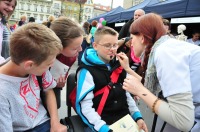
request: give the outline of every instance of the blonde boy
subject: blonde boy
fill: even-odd
[[[0,68],[0,83],[1,81],[0,90],[0,125],[0,132],[23,131],[32,130],[45,132],[50,131],[61,131],[66,132],[66,127],[60,124],[57,112],[55,96],[52,88],[56,87],[56,83],[51,75],[48,71],[49,68],[53,63],[57,54],[62,50],[61,40],[56,36],[54,32],[49,29],[45,26],[34,23],[30,23],[23,26],[19,28],[11,35],[10,42],[10,53],[11,59],[4,64]],[[42,76],[42,80],[44,91],[46,92],[47,108],[51,118],[50,120],[44,107],[41,102],[40,95],[40,88],[36,76]]]

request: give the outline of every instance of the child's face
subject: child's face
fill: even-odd
[[[113,59],[115,56],[117,51],[118,45],[118,36],[108,35],[103,35],[99,41],[100,42],[94,42],[93,45],[94,48],[97,52],[100,59],[106,63],[110,63],[108,62]]]
[[[199,40],[200,36],[200,33],[197,33],[193,34],[193,38],[192,36],[193,40],[194,41],[195,41]]]
[[[77,56],[80,51],[82,51],[82,49],[81,45],[83,41],[83,36],[79,36],[81,37],[74,38],[72,41],[72,43],[70,43],[67,47],[63,48],[63,50],[61,52],[64,56],[69,57],[73,57]]]
[[[11,12],[12,13],[15,7],[16,0],[12,0],[11,2],[4,0],[5,1],[0,1],[0,11],[4,16],[8,16]]]
[[[46,60],[39,65],[36,65],[34,62],[33,65],[30,67],[29,74],[33,74],[39,76],[40,76],[52,66],[56,58],[56,55],[50,55]]]

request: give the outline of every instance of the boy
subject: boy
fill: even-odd
[[[85,53],[82,57],[83,64],[79,67],[77,77],[77,87],[76,106],[76,110],[84,122],[88,127],[85,128],[85,131],[94,131],[105,132],[112,131],[109,126],[129,113],[137,123],[140,128],[146,130],[146,125],[143,120],[139,110],[136,105],[133,99],[129,93],[122,89],[122,85],[125,77],[126,77],[126,73],[123,69],[118,78],[116,83],[111,84],[110,76],[114,70],[120,67],[119,62],[115,60],[115,56],[117,51],[118,45],[118,33],[113,29],[108,27],[104,27],[96,30],[94,38],[93,48],[86,49]],[[103,93],[96,96],[95,94],[102,89],[110,83],[110,88],[107,98],[105,101],[104,107],[98,107],[101,102],[102,96],[104,96],[105,90]],[[99,108],[104,108],[99,113]]]
[[[40,131],[44,132],[55,131],[66,131],[67,128],[59,123],[59,120],[56,107],[56,102],[54,93],[52,89],[56,86],[56,83],[51,75],[48,71],[49,67],[53,64],[57,54],[62,50],[61,40],[53,32],[53,31],[42,25],[34,23],[30,23],[23,26],[19,28],[11,35],[10,42],[10,53],[11,59],[4,64],[0,68],[0,83],[1,81],[0,90],[0,125],[0,132],[23,131]],[[47,108],[50,115],[51,119],[47,116],[47,112],[43,105],[41,101],[40,94],[40,88],[36,76],[42,76],[42,80],[44,91],[46,92]]]

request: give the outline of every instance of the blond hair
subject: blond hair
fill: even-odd
[[[99,42],[100,41],[102,36],[105,35],[107,35],[118,36],[118,32],[116,31],[112,28],[105,26],[101,28],[99,28],[97,29],[94,36],[94,40],[95,42]]]
[[[61,41],[60,40],[52,30],[41,24],[33,23],[29,23],[19,28],[14,32],[12,34],[10,38],[10,52],[11,60],[18,65],[22,62],[28,60],[32,60],[38,65],[39,65],[49,57],[47,56],[58,54],[62,49]]]
[[[48,18],[48,21],[51,22],[55,20],[55,17],[52,15],[51,14]]]
[[[25,21],[27,18],[27,16],[25,15],[21,15],[20,20],[24,19]]]
[[[60,39],[62,42],[62,44],[64,48],[68,46],[72,41],[75,38],[82,36],[84,33],[84,32],[80,26],[79,24],[68,18],[64,17],[61,17],[51,23],[50,29],[52,29]]]

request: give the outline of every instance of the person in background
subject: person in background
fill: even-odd
[[[145,11],[141,9],[137,9],[137,11],[136,9],[133,15],[133,18],[129,20],[126,24],[124,24],[119,33],[119,38],[117,39],[121,39],[126,37],[130,37],[130,31],[129,33],[130,26],[132,23],[132,22],[136,20],[141,16],[145,14]]]
[[[3,34],[2,49],[2,53],[1,51],[2,58],[3,56],[6,60],[10,55],[9,54],[9,46],[10,40],[9,40],[11,33],[12,32],[8,29],[10,29],[8,24],[6,21],[6,25],[3,25]]]
[[[26,15],[22,15],[20,18],[20,21],[18,22],[18,26],[22,26],[22,25],[26,24],[27,16]]]
[[[171,33],[171,26],[169,20],[165,19],[163,19],[163,23],[167,33],[170,37],[175,38]]]
[[[0,20],[1,18],[0,27],[0,63],[4,62],[5,60],[6,59],[1,56],[2,48],[3,32],[4,28],[3,28],[6,23],[6,22],[11,15],[12,15],[17,4],[17,1],[15,0],[0,0]]]
[[[60,96],[62,88],[65,86],[67,75],[68,77],[68,72],[76,60],[78,54],[82,49],[81,45],[83,41],[83,36],[84,32],[78,23],[75,22],[68,18],[64,17],[60,17],[51,23],[50,27],[60,39],[62,43],[63,47],[63,49],[60,53],[56,58],[58,61],[65,65],[69,67],[69,68],[65,75],[56,80],[57,81],[57,85],[55,89],[54,90],[56,96],[57,104],[57,108],[60,108],[61,104],[61,98]]]
[[[104,27],[97,29],[95,33],[93,47],[86,49],[82,58],[82,63],[78,69],[77,74],[77,84],[76,103],[75,105],[77,114],[81,117],[83,121],[87,126],[84,130],[84,132],[90,132],[94,131],[103,132],[110,132],[112,131],[109,126],[123,117],[128,114],[133,118],[138,125],[140,129],[142,129],[147,132],[147,127],[138,108],[130,94],[130,93],[122,89],[122,84],[127,73],[121,68],[119,63],[116,59],[116,54],[118,46],[118,33],[114,29],[104,26]],[[116,69],[118,74],[118,78],[116,82],[112,82],[113,80],[109,78]],[[108,84],[110,86],[109,90],[105,88]],[[133,72],[128,72],[127,70],[128,74],[132,74]],[[119,71],[119,67],[121,70],[121,74]]]
[[[194,30],[192,34],[192,38],[188,39],[187,38],[187,42],[200,46],[200,39],[199,41],[200,37],[200,32],[196,30]]]
[[[30,23],[31,22],[35,22],[35,18],[34,17],[30,17],[28,22]]]
[[[26,131],[33,132],[67,132],[67,127],[61,124],[59,119],[58,114],[56,107],[56,101],[54,93],[52,89],[56,86],[56,82],[54,81],[52,76],[48,70],[52,65],[55,60],[56,56],[62,49],[62,45],[60,39],[56,36],[54,32],[45,26],[40,24],[33,23],[29,23],[22,26],[12,33],[10,40],[10,53],[11,59],[6,62],[0,66],[0,83],[1,81],[0,90],[0,124],[1,122],[0,129],[1,132],[14,132],[18,131],[22,132]],[[42,83],[44,91],[46,95],[46,101],[47,111],[42,103],[40,94],[41,92],[39,84],[36,76],[42,76]],[[46,115],[48,110],[50,117]]]
[[[18,21],[17,21],[11,26],[10,27],[10,31],[13,32],[17,29],[18,25]]]
[[[91,46],[93,44],[94,40],[94,35],[97,29],[98,23],[96,20],[93,20],[91,23],[92,29],[91,27],[90,34],[92,35],[91,40]]]
[[[200,86],[199,82],[200,78],[200,47],[195,46],[183,41],[180,41],[169,37],[166,33],[161,16],[154,13],[150,13],[143,16],[139,19],[132,23],[130,30],[132,37],[132,44],[135,48],[135,52],[138,57],[144,52],[144,58],[141,63],[143,67],[142,76],[142,82],[144,82],[144,87],[139,79],[131,75],[127,76],[123,84],[123,88],[133,94],[138,96],[148,105],[152,112],[157,114],[158,116],[157,122],[155,122],[156,126],[154,130],[157,132],[161,131],[162,126],[165,132],[174,131],[172,132],[186,131],[190,131],[194,124],[194,114],[197,122],[192,131],[197,132],[199,129],[200,109],[199,105],[200,101],[199,95],[200,91]],[[123,55],[119,57],[120,63],[124,69],[130,69],[127,56]],[[159,98],[154,95],[160,94]],[[167,123],[164,126],[164,120]],[[195,115],[194,112],[194,104],[195,106]]]
[[[79,52],[78,59],[78,65],[82,64],[81,63],[81,58],[83,53],[88,46],[89,48],[91,41],[90,43],[90,38],[87,37],[91,37],[89,35],[90,27],[90,23],[88,22],[84,22],[83,27],[84,32],[82,46],[81,44],[82,48],[82,51]]]
[[[49,29],[51,24],[55,19],[56,19],[53,15],[50,15],[48,18],[48,20],[46,24]]]

